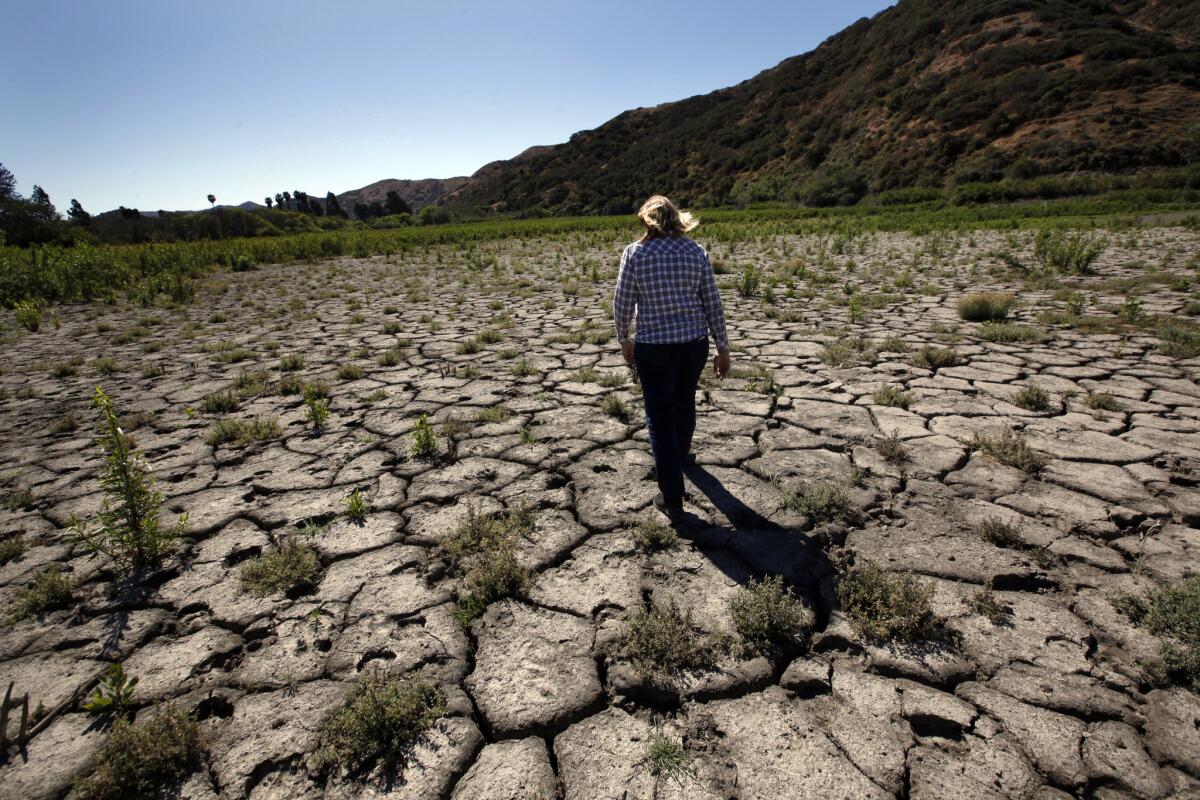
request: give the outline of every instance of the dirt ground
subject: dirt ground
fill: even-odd
[[[105,739],[77,697],[111,661],[137,677],[139,720],[166,703],[196,712],[207,743],[204,768],[183,786],[181,798],[933,798],[1200,798],[1200,699],[1155,679],[1162,641],[1116,609],[1111,598],[1181,581],[1200,567],[1200,361],[1168,346],[1142,319],[1183,317],[1200,261],[1200,234],[1168,227],[1115,231],[1092,276],[1037,284],[1011,273],[993,254],[1004,249],[1029,264],[1029,234],[872,235],[846,240],[788,237],[706,243],[717,260],[737,372],[722,382],[704,379],[685,516],[674,548],[647,553],[635,535],[639,523],[661,519],[638,392],[612,338],[609,308],[619,242],[593,235],[507,240],[218,276],[182,310],[103,305],[58,308],[38,332],[4,331],[0,452],[7,497],[0,533],[24,536],[25,553],[0,567],[0,605],[8,605],[44,566],[60,563],[75,586],[71,606],[0,626],[0,683],[55,716],[0,772],[0,796],[33,800],[62,797]],[[98,384],[110,395],[164,495],[164,517],[188,513],[178,550],[140,590],[121,589],[110,565],[67,537],[70,514],[93,515],[100,503],[90,392]],[[622,643],[630,617],[649,603],[690,610],[697,636],[735,637],[730,601],[753,579],[779,575],[810,610],[814,626],[805,644],[757,655],[726,653],[708,668],[653,675],[635,665]],[[321,725],[367,671],[422,676],[444,692],[448,711],[407,755],[400,779],[330,777],[311,764]],[[867,641],[837,604],[838,569],[868,560],[928,584],[943,636],[930,643]],[[532,510],[515,555],[531,576],[524,595],[500,600],[463,626],[464,576],[442,546],[468,515]],[[243,565],[292,534],[316,549],[321,571],[311,586],[261,597],[240,590]],[[1021,341],[991,341],[955,310],[961,294],[1012,291]],[[262,442],[208,444],[221,418],[275,417],[279,430]],[[328,383],[330,421],[314,432],[301,394],[279,393],[286,378]],[[656,775],[646,749],[659,734],[684,744],[689,768]],[[1033,469],[1001,463],[980,441],[1022,442],[1032,449]],[[760,269],[773,297],[741,297],[735,286],[747,265]],[[413,455],[413,430],[422,413],[434,424],[437,455]],[[370,502],[360,523],[343,513],[354,489]],[[205,398],[229,388],[236,409],[206,411]],[[1046,391],[1041,411],[1013,401],[1031,385]],[[929,365],[926,346],[957,353],[945,366]],[[1000,521],[1012,536],[993,542],[979,531]],[[1091,325],[1070,324],[1070,303],[1080,304]],[[998,606],[991,616],[980,613],[980,593]],[[813,506],[820,490],[838,502]]]

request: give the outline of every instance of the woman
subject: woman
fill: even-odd
[[[683,463],[695,461],[690,451],[695,425],[695,391],[708,355],[708,333],[712,335],[717,351],[713,366],[717,378],[726,376],[730,363],[723,309],[709,257],[703,248],[685,235],[699,224],[691,214],[677,209],[666,196],[653,196],[644,203],[637,215],[646,227],[642,238],[626,247],[621,259],[614,301],[615,330],[626,362],[636,368],[642,386],[647,424],[660,492],[654,499],[655,506],[670,517],[681,511],[684,496]],[[629,338],[636,306],[636,343]]]

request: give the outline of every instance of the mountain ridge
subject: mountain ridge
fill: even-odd
[[[652,107],[626,110],[596,128],[578,132],[561,144],[527,149],[513,159],[491,162],[437,202],[466,209],[518,212],[539,208],[554,213],[625,213],[647,195],[664,191],[694,206],[778,200],[824,205],[853,202],[869,192],[1080,172],[1112,172],[1200,164],[1200,0],[1148,0],[967,0],[950,6],[930,0],[904,0],[872,17],[860,19],[807,53],[791,57],[733,86]]]

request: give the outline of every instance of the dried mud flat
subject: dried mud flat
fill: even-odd
[[[1019,326],[1065,306],[1060,294],[1019,284],[986,255],[1007,246],[1026,259],[1029,241],[983,232],[953,237],[861,236],[835,255],[828,241],[779,237],[712,248],[732,269],[721,279],[739,376],[703,387],[687,518],[677,548],[646,554],[633,537],[637,523],[658,518],[640,401],[612,341],[602,343],[617,243],[601,236],[509,241],[225,275],[184,310],[66,307],[40,333],[11,336],[4,346],[1,456],[10,504],[0,515],[4,534],[24,532],[26,552],[0,568],[0,599],[6,604],[47,563],[62,563],[77,587],[74,607],[6,625],[0,634],[0,682],[54,710],[114,660],[140,679],[134,698],[144,716],[163,703],[194,710],[208,742],[204,768],[182,787],[180,798],[1038,798],[1200,797],[1200,699],[1151,681],[1161,642],[1117,612],[1109,598],[1193,576],[1200,564],[1200,365],[1163,351],[1154,334],[1048,327],[1045,341],[987,342],[954,309],[963,291],[1015,291]],[[92,514],[100,503],[88,394],[97,383],[113,396],[171,509],[189,514],[179,550],[143,592],[116,592],[113,572],[65,536],[70,513]],[[713,668],[651,678],[628,663],[619,645],[628,618],[647,601],[679,603],[712,636],[733,631],[728,601],[750,578],[780,575],[814,613],[811,641],[798,655],[722,658]],[[448,711],[412,749],[397,781],[329,779],[310,764],[320,725],[364,673],[419,674],[445,692]],[[935,644],[879,645],[863,640],[836,606],[834,562],[848,552],[928,582],[947,637]],[[533,574],[524,598],[499,600],[465,628],[456,617],[463,582],[439,546],[467,515],[524,507],[534,514],[516,556]],[[31,800],[63,797],[104,739],[76,699],[0,770],[0,796]],[[1083,314],[1106,318],[1127,299],[1118,279],[1143,277],[1165,261],[1195,265],[1200,235],[1179,228],[1119,232],[1079,289],[1095,300]],[[321,573],[309,590],[260,598],[239,591],[240,565],[308,522]],[[835,279],[813,298],[742,299],[731,284],[746,263],[770,270],[791,258],[822,260]],[[203,398],[236,383],[242,393],[232,417],[277,416],[280,435],[251,445],[205,443],[220,414],[203,412]],[[299,377],[331,384],[330,423],[317,434],[305,423],[302,397],[277,393],[281,357],[303,355]],[[1003,465],[971,443],[1006,430],[1019,431],[1044,462],[1034,473]],[[656,730],[686,746],[690,775],[655,774],[646,760]],[[910,276],[891,303],[852,323],[838,299]],[[849,504],[836,519],[813,519],[795,496],[813,485],[839,486]],[[420,413],[455,430],[434,459],[411,456],[412,432]],[[1140,313],[1178,315],[1190,296],[1178,285],[1142,284]],[[922,345],[956,349],[960,364],[932,369],[914,363]],[[1049,392],[1050,409],[1030,412],[1009,401],[1029,384]],[[1016,538],[999,547],[977,532],[985,520],[1007,521]],[[371,505],[361,524],[346,520],[344,500],[357,488]],[[910,394],[908,409],[876,403],[875,392],[890,385]],[[1003,609],[993,622],[971,602],[985,588]],[[610,393],[633,410],[627,422],[604,411]],[[501,335],[475,352],[461,344],[487,328]],[[902,445],[907,461],[881,456],[883,440]]]

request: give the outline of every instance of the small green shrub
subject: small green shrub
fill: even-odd
[[[69,607],[74,600],[74,583],[64,575],[58,565],[51,565],[35,574],[30,582],[16,592],[8,614],[9,621],[17,621],[31,617],[40,616],[44,613]]]
[[[37,332],[41,326],[42,320],[41,310],[36,302],[31,300],[25,300],[15,304],[13,311],[15,320],[18,325],[30,332]]]
[[[983,589],[976,592],[966,600],[968,608],[987,619],[994,624],[998,624],[1004,621],[1010,612],[1008,608],[999,601],[991,590]]]
[[[537,375],[538,371],[528,359],[523,358],[512,365],[511,370],[512,374],[517,377],[527,377]]]
[[[180,708],[166,707],[146,722],[137,726],[119,718],[94,761],[91,773],[76,782],[68,796],[68,800],[130,800],[134,798],[164,797],[190,774],[202,766],[203,745],[199,724]]]
[[[1193,575],[1175,584],[1152,589],[1146,596],[1123,594],[1110,598],[1114,606],[1137,624],[1142,625],[1163,639],[1161,650],[1161,665],[1154,677],[1161,683],[1171,683],[1200,692],[1200,575]]]
[[[673,601],[668,605],[650,604],[634,612],[623,633],[619,651],[643,674],[675,673],[691,669],[703,669],[714,664],[716,654],[714,644],[694,626],[690,610],[684,613]]]
[[[108,668],[91,696],[83,705],[84,709],[96,716],[105,717],[114,717],[127,714],[133,706],[133,692],[138,683],[138,678],[126,675],[122,665],[114,662]]]
[[[1003,343],[1039,343],[1049,341],[1052,337],[1042,328],[1005,322],[984,322],[976,332],[976,336],[984,341]]]
[[[218,413],[229,413],[237,410],[240,403],[238,396],[231,390],[227,389],[212,393],[204,396],[201,401],[201,410],[205,413],[213,414]]]
[[[991,292],[984,292],[965,295],[958,300],[957,311],[960,318],[966,321],[977,322],[989,321],[993,322],[1005,320],[1016,301],[1015,296],[1009,293]]]
[[[638,524],[633,532],[633,537],[636,544],[640,549],[646,552],[668,551],[677,547],[679,543],[679,537],[674,529],[659,522],[643,521]]]
[[[19,532],[0,538],[0,566],[7,564],[20,558],[25,552],[27,548],[27,543],[23,533]]]
[[[1029,446],[1024,436],[1005,429],[999,436],[976,435],[972,442],[972,447],[990,456],[1001,463],[1031,474],[1040,473],[1047,463],[1046,457]]]
[[[506,421],[514,415],[514,412],[502,405],[487,408],[480,411],[477,416],[478,421],[482,423],[500,423]]]
[[[363,677],[347,703],[321,725],[315,761],[320,767],[339,766],[353,772],[363,772],[378,761],[388,770],[401,767],[412,745],[447,712],[446,699],[439,689],[420,679],[389,677],[379,672]]]
[[[479,353],[482,349],[482,344],[475,338],[469,338],[457,346],[456,353],[462,355],[469,355]]]
[[[155,490],[153,480],[141,454],[135,450],[121,426],[108,396],[98,386],[94,391],[92,406],[99,411],[98,443],[104,455],[99,481],[104,498],[96,518],[97,526],[93,531],[72,513],[69,523],[72,537],[91,552],[106,555],[129,575],[158,565],[174,548],[179,534],[186,523],[186,515],[181,515],[174,526],[164,527],[160,521],[161,494]]]
[[[761,275],[758,270],[751,266],[747,266],[744,270],[737,282],[736,287],[738,295],[744,299],[749,299],[753,298],[758,294],[761,281]]]
[[[278,438],[282,433],[282,429],[277,419],[272,416],[261,416],[246,420],[227,418],[218,420],[209,433],[206,442],[209,446],[215,447],[230,443],[242,446]]]
[[[360,490],[356,488],[348,497],[344,498],[343,503],[346,507],[345,514],[350,520],[357,522],[362,522],[366,517],[370,510],[370,503],[363,495]]]
[[[601,404],[601,408],[604,413],[624,423],[628,423],[631,416],[631,414],[626,404],[618,397],[614,394],[607,394]]]
[[[755,654],[768,652],[773,648],[789,648],[803,644],[813,624],[813,616],[794,595],[789,587],[785,587],[780,576],[771,576],[760,581],[752,580],[730,600],[730,611],[744,651]]]
[[[412,458],[432,460],[438,456],[437,437],[433,427],[428,420],[427,414],[422,413],[415,424],[409,449]]]
[[[404,349],[398,346],[394,346],[387,349],[379,356],[378,361],[379,365],[385,367],[394,367],[403,363],[404,353]]]
[[[797,492],[784,492],[784,506],[792,510],[797,511],[809,517],[815,522],[821,522],[852,519],[855,515],[855,509],[847,493],[842,487],[832,483],[820,482],[802,486]]]
[[[892,385],[888,385],[876,391],[873,396],[874,402],[879,405],[893,407],[897,407],[905,410],[909,409],[913,401],[912,395],[898,387]]]
[[[1091,234],[1081,231],[1066,233],[1058,230],[1042,229],[1036,235],[1034,243],[1034,258],[1049,273],[1068,273],[1082,275],[1092,275],[1092,265],[1108,247],[1108,238],[1100,234]]]
[[[869,641],[880,643],[891,641],[907,642],[934,638],[938,635],[939,622],[933,613],[931,604],[932,586],[920,582],[911,574],[898,574],[886,572],[873,561],[865,560],[853,566],[841,575],[837,588],[837,593],[840,604],[856,632]]]
[[[919,349],[913,356],[913,363],[917,366],[936,371],[941,368],[957,366],[961,363],[961,358],[957,351],[951,348],[939,348],[926,345]]]
[[[1011,396],[1010,400],[1014,405],[1027,410],[1037,412],[1045,412],[1050,410],[1052,406],[1051,396],[1048,392],[1035,385],[1031,384],[1019,390]]]
[[[240,591],[260,597],[264,597],[280,592],[290,592],[315,585],[320,569],[319,559],[314,548],[295,535],[290,535],[280,544],[272,547],[262,554],[245,562],[240,569]]]
[[[898,466],[909,462],[911,458],[898,434],[894,432],[890,435],[879,439],[875,441],[875,449],[887,463]]]
[[[347,363],[339,366],[336,374],[339,380],[352,381],[361,379],[364,375],[364,371],[362,367],[356,364],[351,363]]]
[[[278,368],[280,372],[295,372],[303,369],[305,362],[305,357],[301,354],[288,354],[279,359]]]
[[[1016,526],[997,517],[990,517],[985,519],[978,525],[977,530],[981,538],[996,546],[1011,549],[1021,549],[1025,547],[1024,541],[1018,534],[1018,530]]]
[[[330,414],[328,399],[311,396],[305,398],[305,418],[311,425],[314,431],[322,430],[326,427]]]
[[[1090,408],[1096,410],[1115,412],[1124,411],[1124,406],[1115,396],[1110,393],[1104,392],[1098,393],[1089,393],[1084,401],[1085,405]]]

